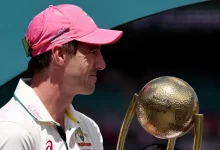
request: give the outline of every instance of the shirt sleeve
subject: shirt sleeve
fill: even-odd
[[[29,133],[25,128],[18,124],[11,122],[1,122],[0,125],[0,149],[3,150],[10,150],[14,149],[19,150],[34,150],[32,137],[31,137]]]
[[[103,140],[102,135],[99,128],[97,124],[95,122],[94,126],[95,124],[95,128],[93,130],[94,139],[95,139],[96,150],[103,150],[104,149],[103,146]]]
[[[98,132],[98,148],[99,150],[103,150],[104,149],[103,146],[103,140],[102,136],[100,132]]]

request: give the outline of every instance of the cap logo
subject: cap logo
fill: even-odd
[[[27,38],[23,38],[22,41],[23,47],[25,51],[27,57],[29,57],[31,54],[31,49],[29,44],[26,39]]]

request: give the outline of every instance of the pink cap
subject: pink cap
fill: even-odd
[[[52,49],[54,45],[59,44],[64,44],[73,40],[86,43],[101,45],[111,44],[117,42],[121,37],[123,32],[121,31],[106,29],[102,29],[98,28],[94,21],[79,7],[71,4],[63,4],[55,6],[51,5],[46,9],[34,17],[30,23],[25,37],[29,45],[32,50],[32,56],[36,56],[45,52]]]

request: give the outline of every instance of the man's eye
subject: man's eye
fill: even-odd
[[[98,52],[96,51],[91,51],[90,53],[94,54],[94,55]]]

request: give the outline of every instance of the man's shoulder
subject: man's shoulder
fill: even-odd
[[[0,122],[0,139],[1,143],[0,145],[0,149],[5,149],[3,150],[10,149],[14,149],[15,147],[18,149],[27,149],[32,150],[34,149],[34,145],[33,140],[34,142],[34,136],[31,136],[30,132],[24,128],[24,127],[13,122]]]
[[[82,127],[86,127],[83,129],[87,129],[88,136],[89,135],[90,135],[92,139],[92,140],[94,143],[95,149],[101,149],[99,150],[103,149],[103,140],[102,135],[100,131],[100,129],[96,122],[92,119],[86,115],[78,111],[76,111],[78,119],[79,117],[81,122]]]
[[[15,125],[21,126],[25,128],[26,130],[31,131],[33,128],[33,122],[34,120],[22,106],[13,98],[11,98],[4,106],[0,108],[0,123],[3,124],[5,123],[6,124],[9,122],[13,123]]]
[[[88,124],[91,126],[95,127],[93,128],[98,128],[99,130],[99,128],[96,122],[90,117],[86,115],[85,114],[78,111],[76,111],[78,117],[80,118],[81,122]]]

